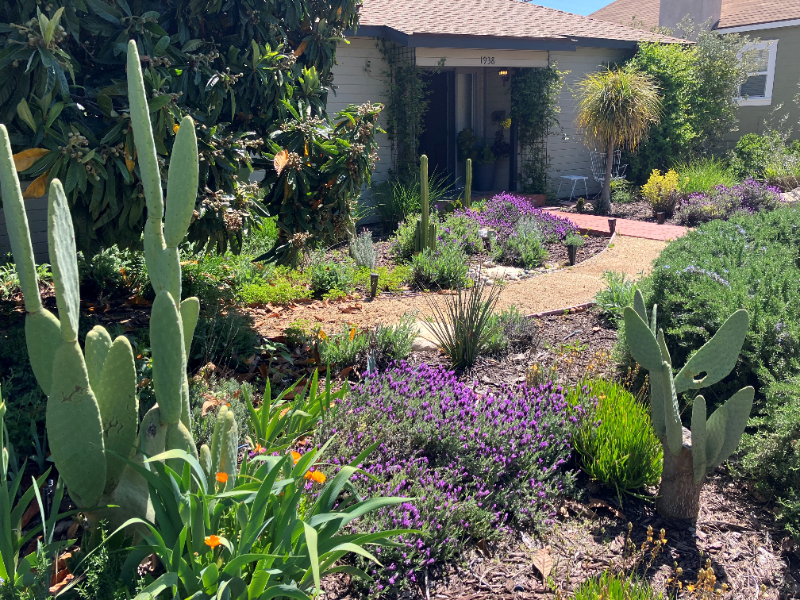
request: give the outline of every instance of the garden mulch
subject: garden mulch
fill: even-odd
[[[601,275],[606,271],[619,271],[636,280],[650,270],[653,261],[666,246],[665,242],[622,236],[617,236],[609,248],[576,266],[548,272],[520,281],[505,285],[498,302],[499,310],[514,305],[525,315],[574,306],[591,301],[596,293],[606,286]],[[271,338],[278,336],[292,323],[301,319],[312,325],[319,325],[327,333],[338,332],[345,326],[355,325],[361,328],[370,328],[382,324],[396,324],[406,312],[416,312],[423,318],[432,314],[429,302],[439,300],[445,294],[425,294],[411,292],[400,295],[381,294],[373,300],[352,297],[339,301],[312,300],[281,306],[268,305],[249,309],[260,336]]]
[[[658,591],[675,592],[676,566],[680,568],[681,598],[706,598],[686,593],[687,585],[695,584],[699,573],[709,559],[716,578],[716,588],[725,583],[731,590],[720,598],[728,600],[787,600],[800,598],[800,549],[774,521],[775,506],[750,490],[748,483],[732,479],[726,467],[722,467],[709,477],[702,493],[701,514],[697,523],[661,519],[654,509],[655,488],[646,489],[642,498],[622,498],[579,475],[574,495],[562,498],[556,508],[553,521],[538,532],[519,530],[495,544],[481,539],[470,544],[460,562],[430,570],[426,586],[406,593],[400,597],[417,600],[569,598],[581,583],[608,571],[642,576]],[[477,393],[492,393],[504,386],[523,382],[532,363],[551,365],[558,360],[560,383],[576,383],[584,374],[613,377],[614,364],[609,355],[618,335],[611,325],[603,319],[596,307],[583,311],[535,318],[537,337],[528,349],[518,349],[503,357],[481,357],[472,369],[460,374],[461,381],[474,384]],[[331,577],[322,583],[329,600],[352,600],[346,577]],[[415,352],[407,359],[413,364],[448,364],[445,358],[436,352]],[[663,528],[666,541],[661,551],[654,546]],[[543,584],[542,573],[550,564],[547,586]],[[648,543],[648,527],[652,527],[653,539]]]

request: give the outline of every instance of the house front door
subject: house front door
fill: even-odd
[[[428,94],[427,99],[429,104],[425,116],[423,126],[423,132],[420,138],[420,154],[428,155],[429,163],[429,174],[435,173],[444,178],[449,185],[455,183],[455,162],[456,158],[455,139],[455,72],[450,70],[426,74],[422,76],[426,81]]]

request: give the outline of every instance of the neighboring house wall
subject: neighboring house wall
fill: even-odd
[[[47,223],[48,197],[47,195],[36,198],[25,198],[24,200],[35,261],[39,264],[50,262],[49,257],[47,235]],[[7,229],[5,213],[0,210],[0,259],[5,259],[6,254],[11,253],[11,247]],[[30,181],[22,181],[20,187],[24,190],[30,185]]]
[[[730,145],[734,145],[741,136],[750,133],[763,133],[766,127],[765,122],[777,126],[782,116],[788,114],[786,125],[792,129],[792,139],[800,138],[800,110],[794,100],[800,90],[798,83],[800,79],[800,26],[796,26],[749,32],[745,32],[751,37],[757,37],[763,40],[777,40],[774,78],[771,101],[768,105],[741,105],[737,113],[738,122],[738,131],[732,132],[724,140]],[[782,105],[779,111],[775,112],[779,105]]]
[[[612,63],[628,58],[633,52],[607,48],[579,48],[574,52],[549,52],[550,65],[556,63],[559,71],[568,71],[560,99],[560,116],[561,129],[548,137],[547,144],[551,162],[549,176],[551,191],[558,189],[560,175],[583,175],[589,177],[588,184],[590,193],[597,193],[601,189],[591,176],[591,161],[589,151],[575,127],[576,103],[573,94],[575,84],[587,74],[598,70]],[[352,37],[348,45],[340,45],[337,51],[337,64],[333,69],[336,94],[329,97],[328,113],[332,115],[349,104],[361,104],[368,101],[385,103],[388,83],[385,74],[388,68],[374,38]],[[456,73],[472,73],[475,78],[476,92],[474,102],[476,132],[491,141],[499,124],[491,122],[491,113],[502,109],[510,116],[510,84],[504,86],[497,69],[456,67]],[[385,133],[378,136],[380,160],[373,176],[373,182],[386,181],[392,168],[391,145]],[[508,185],[509,160],[498,161],[495,174],[495,189],[505,189]],[[569,195],[569,189],[562,188],[562,195]]]
[[[561,125],[561,130],[555,131],[548,137],[547,146],[551,164],[549,175],[549,186],[554,193],[558,188],[560,175],[581,175],[589,177],[588,183],[589,193],[600,193],[600,185],[592,178],[590,150],[584,143],[575,126],[575,119],[577,115],[577,103],[574,97],[576,83],[590,73],[597,71],[611,63],[623,60],[631,56],[631,52],[612,49],[579,48],[576,52],[550,52],[550,64],[556,64],[560,71],[570,71],[565,77],[565,84],[561,92],[559,121]],[[560,196],[569,196],[571,186],[564,182]],[[583,184],[576,188],[576,193],[583,193]]]

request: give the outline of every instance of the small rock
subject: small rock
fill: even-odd
[[[486,279],[486,284],[492,286],[490,285],[494,285],[494,280],[490,279]]]
[[[434,352],[438,350],[438,347],[436,343],[423,337],[419,336],[414,339],[412,346],[412,350],[419,352]]]

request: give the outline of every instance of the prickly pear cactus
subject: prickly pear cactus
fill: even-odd
[[[650,376],[652,421],[655,432],[669,452],[664,451],[664,469],[657,507],[663,516],[673,518],[696,519],[699,511],[699,497],[704,478],[734,452],[744,431],[752,408],[754,389],[748,386],[736,393],[707,419],[706,403],[703,396],[697,396],[693,403],[690,433],[681,423],[677,394],[685,390],[707,387],[723,379],[734,368],[748,329],[748,313],[741,309],[730,317],[704,346],[694,354],[674,378],[671,361],[662,330],[657,329],[657,306],[653,307],[650,326],[642,294],[637,289],[633,307],[627,307],[624,312],[627,343],[635,360],[648,371]]]
[[[131,345],[123,335],[113,340],[105,329],[98,325],[87,334],[84,351],[78,343],[79,307],[78,270],[72,221],[61,183],[54,179],[50,187],[48,211],[48,238],[59,318],[42,306],[26,214],[6,128],[0,124],[0,184],[11,245],[21,282],[26,308],[26,337],[31,363],[38,383],[48,395],[47,426],[52,456],[76,504],[85,508],[108,503],[120,504],[120,518],[149,512],[147,484],[119,456],[140,460],[177,447],[198,456],[190,431],[190,416],[186,357],[199,316],[198,298],[181,299],[181,273],[178,250],[192,218],[198,183],[198,156],[194,122],[185,116],[177,133],[168,175],[166,213],[141,66],[135,42],[128,43],[128,84],[132,126],[148,213],[144,236],[146,264],[156,295],[151,318],[153,377],[157,401],[139,426],[135,365]],[[225,448],[234,447],[233,468],[235,474],[236,422],[225,429]]]
[[[222,405],[218,412],[212,436],[211,448],[204,444],[200,447],[200,462],[209,481],[213,481],[218,473],[225,473],[227,477],[226,489],[234,486],[237,473],[238,445],[238,428],[233,411]]]

